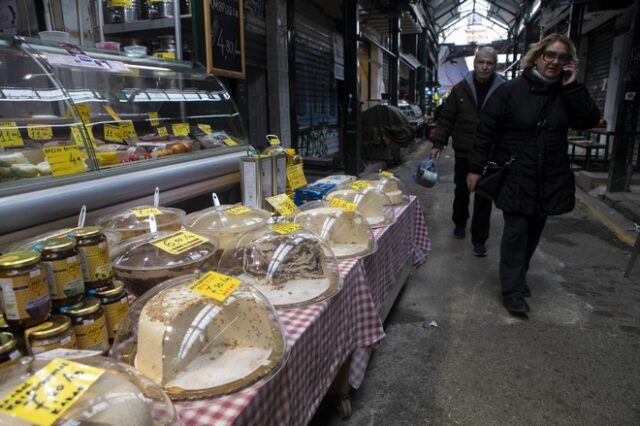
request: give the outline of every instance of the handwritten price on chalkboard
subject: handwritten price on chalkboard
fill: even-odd
[[[226,60],[230,57],[234,57],[241,54],[239,47],[239,42],[237,39],[233,40],[225,40],[223,33],[223,28],[220,28],[219,32],[216,38],[216,44],[220,49],[221,54]]]

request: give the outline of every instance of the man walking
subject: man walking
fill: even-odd
[[[466,177],[469,171],[468,164],[468,159],[473,143],[480,114],[494,90],[506,80],[495,72],[497,57],[497,51],[491,47],[482,47],[477,51],[474,61],[474,71],[468,73],[466,77],[452,88],[451,92],[438,117],[431,153],[432,158],[438,158],[442,150],[446,147],[449,137],[452,137],[455,156],[455,172],[454,177],[455,189],[452,219],[455,225],[453,236],[460,239],[465,237],[466,224],[469,217],[468,210],[470,195],[466,182]],[[486,256],[486,241],[489,236],[492,201],[475,193],[471,227],[471,236],[474,255],[480,257]]]

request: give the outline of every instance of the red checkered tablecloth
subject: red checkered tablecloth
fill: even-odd
[[[412,255],[414,267],[424,263],[430,244],[422,212],[414,196],[407,205],[395,208],[398,221],[389,227],[374,231],[378,244],[378,252],[363,259],[340,261],[340,272],[344,283],[342,291],[331,299],[306,308],[280,311],[279,316],[287,335],[289,357],[283,368],[269,382],[261,381],[248,388],[228,396],[194,401],[178,401],[174,404],[184,425],[304,425],[309,422],[341,366],[352,353],[349,376],[350,383],[360,385],[368,361],[369,353],[361,349],[375,346],[385,335],[378,310],[388,290],[384,288],[408,257]],[[372,265],[370,259],[374,255],[383,265]]]

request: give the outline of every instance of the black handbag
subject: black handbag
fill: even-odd
[[[512,156],[509,161],[503,164],[499,164],[494,161],[488,161],[484,167],[480,178],[476,185],[476,193],[488,199],[493,200],[497,197],[500,188],[516,157]]]

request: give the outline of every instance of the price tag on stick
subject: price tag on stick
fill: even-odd
[[[268,197],[264,199],[281,215],[284,216],[288,216],[292,214],[297,211],[297,207],[289,197],[285,194],[279,194],[279,195]]]

